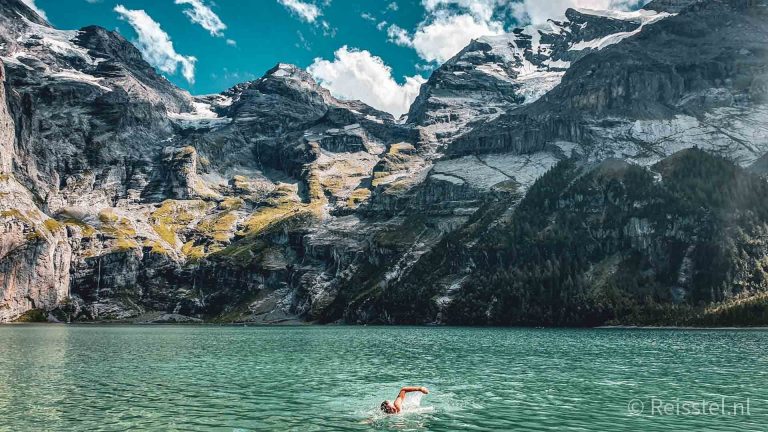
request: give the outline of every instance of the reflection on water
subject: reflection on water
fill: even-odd
[[[764,391],[768,384],[767,331],[603,330],[562,330],[334,327],[258,328],[227,327],[17,326],[0,326],[0,430],[185,430],[249,431],[254,430],[550,430],[760,430],[768,419]],[[726,399],[727,404],[749,400],[750,415],[687,415],[650,412],[656,401],[676,403],[696,400],[719,401]],[[409,393],[406,411],[399,415],[384,415],[378,408],[382,400],[393,400],[403,385],[425,385],[431,394]],[[629,412],[634,399],[645,407],[644,413]]]

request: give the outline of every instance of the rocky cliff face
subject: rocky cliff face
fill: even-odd
[[[0,322],[16,318],[33,309],[53,310],[69,297],[69,276],[72,253],[63,226],[40,211],[35,202],[35,197],[18,182],[13,175],[16,151],[13,119],[7,109],[8,88],[5,84],[6,71],[0,65],[0,77],[3,81],[0,91],[0,215],[2,219],[0,249],[0,284],[3,288],[0,309]]]
[[[355,313],[357,319],[393,310],[395,322],[420,322],[425,318],[463,324],[524,325],[599,325],[604,324],[665,325],[720,324],[741,325],[761,323],[766,279],[763,260],[767,251],[763,235],[768,225],[764,203],[768,188],[764,180],[724,160],[697,149],[684,150],[648,168],[612,158],[595,165],[575,160],[562,161],[538,181],[508,217],[506,203],[489,205],[479,212],[474,221],[446,238],[439,251],[426,256],[400,286]]]
[[[763,49],[766,34],[764,2],[733,1],[695,2],[684,8],[678,3],[655,2],[650,5],[658,9],[665,5],[681,12],[645,26],[637,35],[592,53],[573,65],[564,76],[559,86],[536,102],[474,129],[455,144],[450,151],[461,154],[471,152],[535,151],[555,142],[564,141],[578,144],[579,150],[591,158],[628,157],[642,163],[650,163],[683,148],[699,145],[745,164],[751,164],[765,152],[765,102],[763,94],[766,55]],[[531,132],[525,134],[509,133],[520,129]]]
[[[766,5],[759,1],[654,1],[641,11],[626,13],[573,10],[544,27],[520,29],[506,36],[478,39],[435,72],[412,107],[405,124],[360,102],[337,100],[298,67],[279,63],[258,80],[240,84],[218,95],[192,97],[160,76],[122,36],[98,27],[58,31],[17,0],[0,0],[0,48],[4,83],[0,97],[0,321],[46,317],[63,320],[166,320],[199,319],[259,322],[310,321],[574,324],[618,320],[645,307],[611,309],[610,313],[553,315],[554,306],[578,309],[589,303],[562,299],[583,298],[584,283],[567,285],[559,298],[531,294],[523,309],[500,286],[498,295],[477,289],[498,267],[520,272],[549,265],[532,259],[520,271],[502,250],[532,256],[565,245],[530,241],[495,243],[529,223],[550,220],[528,210],[549,186],[545,206],[560,233],[571,233],[574,244],[596,234],[594,248],[572,273],[581,280],[616,281],[616,271],[641,261],[654,275],[632,276],[639,285],[652,284],[658,305],[711,301],[719,304],[761,295],[764,286],[746,267],[763,259],[762,246],[729,248],[737,237],[721,228],[724,218],[738,216],[743,236],[757,236],[762,210],[742,207],[712,223],[707,250],[701,245],[703,233],[691,231],[709,216],[696,210],[654,215],[654,198],[681,207],[687,195],[664,195],[686,179],[659,184],[653,175],[668,176],[663,160],[676,151],[696,145],[746,167],[765,155]],[[587,215],[605,214],[614,204],[622,209],[616,219],[590,218],[586,234],[568,215],[577,210]],[[715,250],[722,259],[717,275],[701,278],[699,255]],[[735,176],[750,185],[750,199],[763,199],[756,179],[737,170]],[[529,287],[555,283],[544,271],[525,275]],[[586,191],[571,184],[583,176],[600,185]],[[627,244],[637,249],[632,258],[617,254]],[[603,185],[602,171],[622,172]],[[660,263],[673,256],[674,269]],[[600,164],[609,157],[623,161]],[[673,227],[659,228],[662,219]]]

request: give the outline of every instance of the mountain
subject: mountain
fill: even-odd
[[[511,110],[533,103],[558,85],[571,64],[588,55],[636,34],[645,26],[670,16],[669,12],[644,9],[629,13],[568,9],[561,20],[549,20],[546,24],[517,29],[511,34],[477,39],[438,69],[424,86],[409,113],[409,119],[431,133],[430,137],[441,145],[466,131],[468,123],[492,120]]]
[[[765,42],[765,6],[763,2],[737,1],[709,1],[694,3],[680,13],[658,21],[635,36],[590,54],[569,68],[558,87],[532,104],[488,122],[462,137],[450,151],[454,153],[485,151],[495,152],[524,147],[523,151],[536,150],[556,141],[577,142],[580,152],[597,158],[627,157],[645,164],[684,148],[698,145],[747,165],[764,154],[765,94],[765,53],[762,47]],[[536,137],[507,133],[522,127],[537,130]]]
[[[300,68],[280,63],[259,78],[215,95],[193,96],[173,86],[142,59],[140,52],[120,35],[93,25],[76,31],[57,30],[18,0],[0,0],[0,57],[3,62],[0,113],[0,322],[25,319],[158,321],[424,323],[555,325],[763,323],[765,208],[766,109],[767,5],[763,0],[655,0],[639,11],[626,13],[569,9],[560,20],[474,41],[431,75],[403,123],[358,101],[337,100]]]

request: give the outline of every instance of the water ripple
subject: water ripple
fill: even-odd
[[[341,327],[281,327],[259,328],[223,327],[17,326],[0,327],[0,431],[126,430],[231,431],[422,430],[447,431],[524,430],[528,431],[655,430],[761,430],[766,421],[767,404],[762,394],[768,383],[768,357],[764,353],[768,332],[709,330],[559,330]],[[723,396],[731,403],[749,401],[751,415],[659,415],[650,411],[655,399],[674,403],[703,400],[719,402]],[[427,385],[433,392],[422,400],[422,409],[397,416],[385,416],[377,410],[382,399],[392,399],[401,385]],[[627,405],[636,399],[646,408],[639,416],[629,412]]]

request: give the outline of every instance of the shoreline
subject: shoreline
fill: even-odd
[[[321,324],[314,322],[306,322],[294,320],[289,320],[273,322],[237,322],[225,323],[209,321],[184,321],[152,322],[128,320],[107,320],[103,321],[51,322],[12,322],[0,323],[0,327],[7,326],[74,326],[78,327],[97,326],[180,326],[223,327],[354,327],[394,327],[443,328],[467,328],[509,330],[691,330],[714,331],[730,331],[749,330],[768,331],[768,326],[707,326],[703,327],[691,326],[654,326],[608,325],[592,327],[551,327],[529,326],[468,326],[433,324],[357,324],[337,323]]]
[[[628,329],[649,330],[768,330],[768,326],[718,326],[714,327],[710,326],[704,326],[700,327],[696,326],[642,326],[620,325],[615,326],[603,326],[591,327],[591,329]]]

